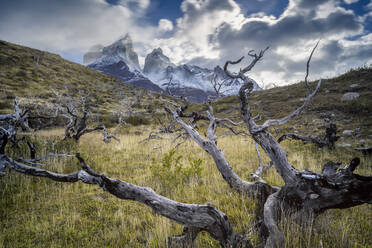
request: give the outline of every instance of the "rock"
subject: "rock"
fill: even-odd
[[[328,118],[324,118],[325,123],[326,122],[330,122],[330,119]]]
[[[351,147],[351,144],[347,143],[341,143],[343,144],[338,144],[335,146],[342,147]]]
[[[355,92],[349,92],[347,93],[346,93],[341,97],[341,101],[348,101],[358,98],[360,96],[359,93]]]
[[[359,84],[352,84],[348,87],[353,88],[355,88],[359,86]]]
[[[342,134],[348,136],[352,136],[353,135],[353,131],[351,130],[344,130]]]

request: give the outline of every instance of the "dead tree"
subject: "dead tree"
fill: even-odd
[[[173,92],[175,88],[176,89],[180,87],[179,83],[174,83],[173,80],[173,76],[171,76],[168,82],[161,85],[164,86],[165,86],[165,91],[169,96],[173,97],[177,97],[175,92]]]
[[[140,143],[145,142],[147,142],[153,139],[163,139],[161,136],[161,135],[166,134],[172,134],[180,131],[180,128],[176,126],[176,123],[173,118],[167,114],[165,115],[166,119],[165,121],[161,120],[160,118],[156,116],[155,118],[160,126],[161,126],[158,131],[152,131],[150,132],[148,137],[140,142]]]
[[[215,91],[216,97],[217,99],[223,96],[223,94],[227,91],[223,88],[225,88],[226,84],[229,80],[228,78],[222,79],[219,78],[217,74],[214,73],[211,78],[210,82],[212,86],[214,91]],[[230,80],[231,82],[231,79]]]
[[[283,135],[278,139],[278,143],[282,143],[281,142],[286,139],[291,139],[300,140],[306,143],[313,143],[317,145],[320,148],[327,146],[331,149],[335,148],[334,147],[335,142],[340,138],[337,134],[337,128],[336,124],[331,123],[326,129],[326,131],[323,137],[307,136],[300,135],[296,133],[288,133]]]
[[[102,131],[103,135],[104,142],[109,143],[113,139],[119,142],[120,140],[113,134],[116,132],[120,125],[124,123],[120,114],[118,124],[115,129],[114,133],[109,134],[104,124],[97,125],[97,126],[92,128],[88,128],[88,122],[92,115],[89,104],[89,95],[81,96],[79,100],[68,97],[63,97],[54,91],[59,101],[56,105],[56,109],[61,112],[61,116],[62,116],[68,120],[65,129],[65,138],[72,138],[77,141],[84,135],[93,132],[98,131]]]
[[[198,129],[197,124],[200,121],[209,121],[209,117],[200,113],[196,111],[186,112],[189,106],[189,102],[184,105],[180,106],[170,101],[166,101],[169,105],[173,106],[178,117],[189,118],[188,124],[191,128]],[[216,123],[222,127],[227,129],[231,131],[235,135],[246,135],[245,131],[239,131],[234,129],[234,127],[239,126],[243,123],[241,122],[237,123],[227,118],[216,118]],[[180,131],[173,140],[172,143],[181,138],[182,138],[182,141],[178,143],[175,147],[176,148],[180,145],[184,143],[189,137],[189,133],[185,131],[185,132]],[[211,99],[206,102],[209,109],[213,111]],[[166,112],[170,113],[174,117],[174,113],[167,107],[165,107]],[[181,129],[177,129],[178,132]]]
[[[264,214],[265,224],[269,231],[270,235],[266,243],[267,247],[284,247],[284,239],[282,234],[277,225],[280,218],[279,214],[280,208],[285,209],[288,213],[299,212],[304,213],[308,216],[316,216],[329,209],[336,208],[345,208],[367,203],[372,203],[372,178],[353,174],[353,172],[360,162],[358,158],[353,159],[350,164],[337,171],[337,164],[334,163],[330,166],[328,162],[324,167],[322,174],[308,171],[300,171],[294,168],[287,159],[285,151],[267,130],[269,126],[281,125],[287,122],[296,115],[300,114],[318,90],[321,84],[321,79],[313,92],[305,79],[307,95],[303,104],[292,113],[282,119],[274,120],[267,120],[261,125],[256,124],[251,115],[250,109],[248,105],[248,96],[253,87],[252,83],[247,80],[244,74],[250,70],[263,55],[265,51],[261,51],[259,55],[254,54],[252,63],[237,74],[230,73],[227,69],[228,64],[233,64],[237,62],[227,62],[225,65],[225,70],[232,78],[236,77],[240,78],[245,82],[240,90],[239,95],[241,106],[241,112],[245,123],[252,137],[262,148],[273,162],[276,169],[285,182],[285,186],[281,188],[278,192],[269,196],[264,206]],[[306,67],[308,76],[310,59],[316,47],[316,45],[311,53]],[[326,169],[332,166],[332,170]]]
[[[6,154],[6,146],[9,140],[12,136],[17,135],[17,130],[22,124],[16,113],[8,115],[0,115],[1,124],[0,135],[0,176],[6,176],[6,168],[27,175],[38,177],[44,177],[59,182],[74,183],[80,181],[87,184],[94,184],[113,195],[121,199],[137,201],[150,207],[155,213],[168,218],[180,224],[184,227],[184,231],[181,236],[169,237],[168,242],[168,247],[193,247],[193,241],[201,231],[206,231],[224,247],[252,247],[249,239],[244,235],[237,234],[233,229],[228,217],[214,206],[210,204],[203,205],[197,204],[188,204],[175,201],[159,195],[150,188],[140,186],[122,181],[118,179],[113,179],[94,171],[90,167],[79,154],[74,155],[80,161],[81,170],[68,174],[60,174],[37,167],[35,166],[43,165],[38,162],[52,156],[59,156],[70,157],[73,155],[65,154],[48,154],[44,157],[39,159],[33,158],[28,159],[22,158],[12,158]]]
[[[16,146],[19,141],[23,139],[24,138],[18,138],[17,135],[18,130],[20,129],[23,131],[29,131],[31,130],[29,126],[29,111],[30,110],[21,108],[19,99],[15,97],[13,105],[14,109],[14,113],[10,114],[0,114],[0,132],[6,134],[7,138],[7,142],[8,141],[12,142],[13,146]],[[4,150],[5,147],[0,148]]]
[[[315,217],[329,209],[341,208],[347,208],[367,203],[372,204],[372,178],[355,174],[353,172],[360,162],[359,158],[353,158],[349,164],[338,170],[340,164],[331,162],[324,165],[322,173],[307,171],[299,171],[291,165],[284,150],[268,131],[268,127],[282,125],[301,113],[318,90],[321,84],[320,79],[313,92],[307,82],[310,61],[316,45],[311,53],[306,67],[307,71],[305,81],[307,93],[304,103],[289,115],[277,120],[266,120],[262,125],[258,125],[252,116],[249,106],[249,94],[253,89],[253,84],[246,75],[263,56],[267,48],[258,54],[248,53],[254,59],[248,66],[236,73],[231,73],[228,69],[228,64],[239,64],[244,57],[236,61],[227,61],[224,67],[225,72],[232,78],[240,78],[244,83],[239,92],[239,97],[241,105],[241,114],[252,138],[266,152],[285,184],[282,188],[273,187],[264,182],[248,182],[240,178],[234,171],[217,145],[216,129],[218,124],[211,108],[207,111],[209,122],[208,132],[206,138],[202,137],[194,128],[183,121],[177,111],[171,111],[176,120],[199,146],[212,156],[217,168],[227,183],[237,191],[260,199],[259,204],[263,211],[264,223],[269,233],[265,247],[284,247],[284,236],[278,226],[283,209],[286,214],[301,213],[300,216],[311,216]]]

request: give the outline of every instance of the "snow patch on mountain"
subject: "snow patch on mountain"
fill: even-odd
[[[232,79],[228,77],[221,67],[217,66],[212,70],[206,68],[202,68],[198,66],[185,64],[177,66],[172,63],[167,56],[165,56],[160,48],[154,50],[146,56],[145,63],[144,72],[147,77],[161,88],[165,89],[170,87],[174,89],[177,88],[192,88],[204,91],[208,94],[214,94],[215,92],[212,84],[212,80],[215,79],[220,82],[224,82],[222,89],[223,95],[228,95],[237,94],[242,84],[241,79]],[[254,84],[254,90],[261,90],[257,83],[253,80]]]

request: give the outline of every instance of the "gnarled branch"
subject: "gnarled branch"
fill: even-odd
[[[143,187],[116,179],[112,179],[103,174],[100,174],[91,169],[89,165],[85,163],[84,159],[78,154],[75,155],[80,162],[82,170],[68,174],[61,174],[23,164],[16,161],[4,154],[0,154],[0,168],[2,172],[5,166],[12,170],[28,175],[39,177],[45,177],[56,181],[73,183],[79,181],[89,184],[94,184],[113,195],[121,199],[140,202],[152,208],[154,212],[175,221],[185,227],[183,236],[170,238],[169,243],[170,247],[191,247],[194,240],[200,231],[206,231],[215,239],[219,241],[222,247],[252,247],[248,238],[234,232],[230,223],[226,215],[211,204],[202,205],[198,204],[189,204],[177,202],[157,194],[151,188]]]

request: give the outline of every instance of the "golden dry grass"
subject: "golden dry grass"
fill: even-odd
[[[180,234],[182,230],[181,226],[163,217],[155,215],[150,208],[136,202],[120,200],[94,186],[81,183],[59,183],[47,179],[30,177],[10,171],[0,182],[0,247],[162,247],[166,247],[167,236]],[[179,163],[181,176],[175,175],[173,170],[162,170],[164,159],[174,146],[168,138],[141,143],[153,127],[147,126],[140,126],[136,128],[126,128],[120,136],[121,143],[113,142],[106,144],[101,140],[101,134],[96,133],[84,136],[78,144],[71,142],[56,142],[57,152],[80,152],[93,169],[108,176],[155,189],[158,193],[175,200],[190,203],[211,203],[226,213],[238,233],[248,233],[257,246],[257,235],[252,228],[255,214],[255,206],[252,200],[234,192],[220,176],[211,158],[192,141],[188,141],[178,148],[170,160],[172,167],[176,157],[181,156]],[[372,247],[372,206],[365,205],[344,210],[332,210],[317,218],[315,222],[304,227],[285,219],[281,224],[285,234],[287,247]],[[346,163],[357,154],[346,149],[333,151],[326,150],[318,151],[316,147],[295,142],[285,141],[284,145],[290,160],[296,168],[320,171],[322,165],[328,160],[340,160]],[[256,168],[258,161],[254,146],[249,137],[222,135],[218,143],[239,176],[246,179]],[[48,169],[58,172],[71,172],[79,169],[78,163],[72,159],[50,159]],[[33,139],[38,141],[37,145],[42,153],[47,152],[51,140],[57,140],[62,130],[50,130],[38,133]],[[205,233],[197,238],[197,247],[218,247],[217,243]],[[364,157],[357,173],[365,175],[372,175],[372,168],[368,167],[371,158]],[[279,186],[282,182],[272,167],[265,176],[268,182]],[[193,175],[186,174],[189,168],[198,159],[202,159],[200,172]],[[165,175],[162,182],[154,169],[159,169]]]

